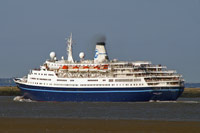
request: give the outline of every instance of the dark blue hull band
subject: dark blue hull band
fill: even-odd
[[[74,101],[78,102],[83,101],[92,101],[119,102],[134,102],[145,101],[156,100],[165,101],[176,100],[182,93],[184,89],[183,87],[163,87],[158,89],[158,88],[149,87],[137,88],[66,88],[46,87],[32,86],[28,85],[18,84],[18,86],[21,90],[22,91],[22,95],[33,100],[40,101]]]

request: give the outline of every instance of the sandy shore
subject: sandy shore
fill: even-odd
[[[98,133],[105,132],[109,133],[112,132],[116,133],[121,132],[126,133],[126,132],[130,133],[134,132],[143,133],[164,133],[168,132],[185,133],[199,133],[200,131],[200,122],[177,121],[165,121],[143,120],[106,120],[74,119],[67,119],[45,118],[33,118],[35,119],[27,118],[0,118],[0,132],[33,132],[44,132],[48,133],[53,132],[89,132],[94,133],[92,132]]]

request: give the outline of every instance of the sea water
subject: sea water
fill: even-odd
[[[13,117],[18,118],[64,118],[87,119],[116,119],[139,120],[155,120],[178,121],[200,121],[200,98],[179,98],[178,101],[150,102],[43,102],[29,101],[31,100],[25,101],[13,101],[14,97],[10,96],[0,96],[0,117],[13,118]]]

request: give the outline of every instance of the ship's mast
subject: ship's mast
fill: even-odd
[[[68,62],[74,63],[74,61],[72,55],[72,42],[73,44],[72,39],[72,32],[70,36],[67,40],[67,48],[68,58]]]

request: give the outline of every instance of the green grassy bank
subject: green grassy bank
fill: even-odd
[[[0,96],[19,96],[20,94],[20,90],[16,87],[0,87]],[[200,97],[200,88],[185,88],[185,89],[182,95],[180,96],[183,97]]]
[[[200,88],[185,88],[183,94],[182,93],[181,97],[200,97]]]
[[[16,87],[11,86],[13,87],[7,86],[5,87],[0,87],[0,96],[17,96],[21,95],[20,90],[15,86]]]

